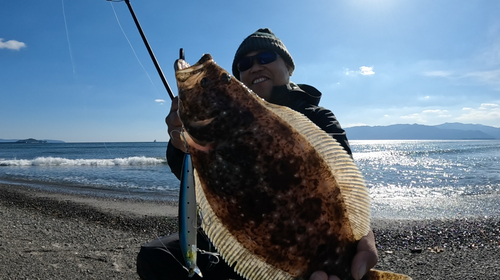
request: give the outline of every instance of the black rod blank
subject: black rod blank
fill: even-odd
[[[170,87],[156,58],[150,46],[144,33],[134,12],[131,5],[129,0],[125,0],[126,3],[133,18],[139,32],[154,64],[159,75],[171,99],[173,99],[174,95]]]

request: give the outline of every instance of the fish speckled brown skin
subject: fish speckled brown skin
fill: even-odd
[[[186,133],[194,166],[201,192],[202,210],[212,213],[204,221],[204,228],[225,259],[231,263],[238,262],[236,271],[250,279],[281,279],[308,278],[313,271],[322,270],[345,279],[350,279],[350,266],[360,235],[353,233],[353,220],[348,212],[339,183],[325,157],[312,145],[305,136],[276,114],[274,110],[295,116],[293,110],[266,103],[215,63],[209,55],[204,55],[200,61],[188,69],[176,72],[179,91],[179,114]],[[335,155],[341,161],[352,161],[338,144],[325,133],[320,135],[331,145],[335,145]],[[362,217],[360,224],[369,224],[369,213],[355,214]],[[305,124],[306,130],[323,132],[310,122]],[[366,190],[353,194],[368,201]],[[362,235],[366,234],[368,226],[364,225]],[[359,175],[356,168],[354,178]],[[304,118],[301,114],[298,119]]]

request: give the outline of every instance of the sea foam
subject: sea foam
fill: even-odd
[[[132,157],[108,159],[72,159],[57,157],[38,157],[34,159],[0,159],[0,166],[127,166],[150,165],[158,165],[166,163],[165,159],[150,157],[139,156],[141,157]]]

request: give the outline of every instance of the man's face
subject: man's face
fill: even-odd
[[[252,67],[247,70],[240,72],[240,80],[248,87],[263,99],[268,100],[271,94],[272,88],[276,86],[281,86],[287,84],[289,81],[290,74],[287,66],[283,59],[278,55],[276,60],[267,64],[260,64],[254,60]],[[262,51],[254,51],[246,55],[246,57],[253,56],[261,52]]]

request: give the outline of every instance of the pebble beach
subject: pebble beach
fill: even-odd
[[[171,203],[148,201],[111,199],[49,192],[18,185],[0,184],[0,279],[139,279],[135,270],[135,259],[141,245],[159,236],[177,231],[177,206]],[[395,220],[377,219],[372,221],[372,227],[376,238],[380,259],[375,269],[392,271],[409,275],[414,279],[500,279],[500,217],[457,217],[456,219],[438,220]]]

